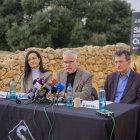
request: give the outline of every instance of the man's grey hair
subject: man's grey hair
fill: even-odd
[[[115,57],[119,57],[124,54],[126,59],[126,60],[130,60],[131,59],[130,54],[131,53],[123,48],[121,48],[117,50],[114,55]]]
[[[64,51],[63,54],[63,58],[68,55],[72,55],[74,59],[77,59],[77,53],[75,51],[71,50],[66,50],[68,51]]]

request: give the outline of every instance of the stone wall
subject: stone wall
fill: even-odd
[[[9,89],[9,84],[11,79],[14,78],[17,84],[17,91],[20,91],[20,86],[21,76],[23,72],[24,68],[24,59],[27,52],[27,51],[31,50],[35,50],[39,51],[43,59],[44,65],[45,68],[49,69],[54,72],[53,73],[54,77],[56,76],[56,71],[62,68],[63,68],[62,59],[62,52],[67,49],[66,48],[62,49],[57,49],[55,50],[51,48],[42,49],[40,48],[29,48],[24,51],[17,51],[14,53],[8,52],[10,53],[5,53],[1,52],[0,55],[0,90],[3,91],[8,91]],[[111,45],[107,45],[103,47],[95,46],[86,46],[77,48],[73,48],[78,54],[78,61],[80,66],[85,69],[91,72],[93,76],[93,85],[98,91],[98,87],[104,84],[105,79],[107,74],[108,74],[114,71],[114,66],[113,55],[115,50],[119,48],[125,48],[129,51],[129,46],[125,44],[119,43],[120,44]]]

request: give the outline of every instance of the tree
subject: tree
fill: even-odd
[[[72,17],[71,11],[64,7],[60,6],[52,6],[52,10],[50,10],[50,20],[49,29],[49,33],[51,36],[53,46],[55,49],[59,47],[59,48],[66,47],[67,47],[67,46],[70,42],[71,31],[72,31],[74,24],[73,15]]]
[[[41,10],[44,9],[45,5],[45,1],[47,0],[21,0],[21,5],[24,11],[24,14],[31,15],[32,15]]]
[[[130,5],[126,1],[118,0],[46,0],[1,0],[0,3],[0,49],[5,49],[14,51],[18,49],[24,50],[25,48],[32,47],[39,47],[43,48],[50,47],[56,48],[71,47],[75,47],[87,45],[101,45],[119,43],[117,42],[129,43],[130,35],[131,15],[132,11]]]
[[[29,39],[30,33],[28,30],[28,25],[20,26],[19,26],[15,23],[13,23],[13,25],[11,29],[7,31],[7,41],[9,46],[11,46],[10,50],[14,51],[19,50],[17,49],[24,50],[26,48],[30,47],[30,43]]]
[[[7,45],[5,33],[7,29],[7,27],[6,27],[4,18],[1,17],[0,20],[0,49],[3,50],[7,50],[5,49]]]
[[[57,0],[53,0],[54,4],[61,5],[68,8],[72,12],[73,18],[75,21],[75,25],[72,32],[71,37],[71,43],[69,44],[73,44],[75,46],[83,45],[87,44],[96,45],[102,45],[115,43],[120,42],[129,43],[130,36],[131,16],[132,11],[129,4],[125,1],[117,0]],[[83,22],[83,19],[85,19],[85,22]],[[83,24],[83,25],[80,24],[84,23]],[[77,35],[78,32],[78,37]]]

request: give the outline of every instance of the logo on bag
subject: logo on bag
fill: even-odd
[[[16,140],[14,139],[19,140],[34,140],[34,139],[27,125],[24,120],[22,120],[10,131],[9,132],[9,139],[12,140]]]

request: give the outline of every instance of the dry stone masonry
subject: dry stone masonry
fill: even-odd
[[[29,48],[24,51],[16,51],[15,53],[9,52],[1,52],[0,55],[0,91],[9,91],[9,84],[11,79],[14,78],[17,84],[17,91],[20,91],[21,85],[21,75],[23,74],[24,66],[24,61],[26,53],[30,50],[37,50],[41,55],[43,59],[44,65],[44,67],[52,71],[54,76],[55,77],[58,70],[62,68],[63,68],[62,58],[62,54],[64,50],[68,50],[65,48],[61,49],[57,49],[55,50],[49,47],[45,49],[39,48]],[[98,90],[99,87],[104,84],[105,79],[107,75],[108,74],[114,71],[115,71],[114,64],[114,59],[113,55],[116,49],[121,48],[126,48],[128,51],[131,47],[127,45],[122,43],[117,43],[119,44],[111,45],[107,45],[103,47],[97,46],[87,46],[76,48],[71,48],[74,50],[78,53],[78,62],[81,67],[91,72],[93,76],[93,86]],[[140,59],[137,60],[137,56],[132,56],[133,62],[135,61],[137,65],[140,64]],[[140,67],[136,69],[140,72]],[[134,66],[134,62],[132,66],[133,68]]]

